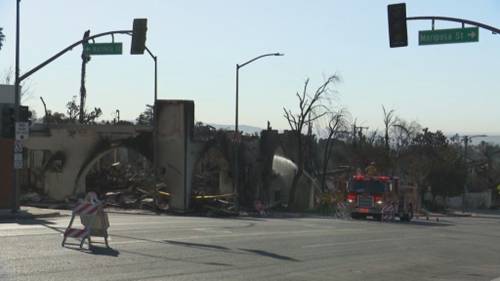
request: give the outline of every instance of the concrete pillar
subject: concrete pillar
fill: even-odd
[[[273,163],[274,157],[276,150],[280,143],[278,131],[269,129],[261,131],[260,145],[259,154],[260,152],[261,166],[262,190],[257,190],[257,197],[261,199],[266,200],[270,203],[274,200],[274,192],[271,188],[272,177],[273,173]]]
[[[164,177],[167,187],[171,193],[170,207],[175,210],[185,210],[189,208],[191,193],[192,169],[193,168],[191,153],[190,154],[194,124],[194,102],[186,100],[158,100],[156,105],[158,122],[158,151],[157,155],[159,168]]]

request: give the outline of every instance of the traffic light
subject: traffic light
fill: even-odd
[[[147,19],[143,18],[138,18],[140,19],[134,19],[133,24],[132,36],[131,47],[131,54],[143,54],[145,49],[145,45],[147,28]]]
[[[32,113],[29,109],[29,107],[27,106],[20,106],[19,109],[19,121],[22,122],[29,122],[31,121]]]
[[[407,35],[406,12],[406,7],[405,3],[401,3],[395,4],[388,5],[388,18],[389,32],[390,46],[391,48],[398,47],[404,47],[408,45]]]
[[[14,138],[15,132],[15,111],[13,107],[9,106],[5,106],[2,108],[1,125],[1,136],[5,138]]]

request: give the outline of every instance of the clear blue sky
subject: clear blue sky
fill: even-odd
[[[229,0],[198,1],[190,0],[116,0],[112,1],[22,0],[21,59],[22,72],[28,70],[68,45],[80,39],[86,29],[96,33],[117,29],[130,29],[134,17],[147,17],[149,21],[147,44],[159,58],[159,99],[193,99],[196,104],[196,121],[229,124],[234,122],[235,65],[266,52],[284,52],[286,56],[265,58],[240,70],[240,123],[263,127],[269,119],[273,127],[286,128],[287,124],[282,116],[282,106],[296,108],[295,92],[301,88],[306,77],[311,78],[311,85],[316,86],[328,75],[336,73],[343,78],[337,86],[337,103],[346,107],[359,122],[373,129],[382,127],[382,105],[396,109],[397,115],[409,120],[416,120],[425,126],[450,132],[499,132],[500,109],[500,36],[481,29],[479,43],[458,44],[435,46],[417,46],[418,30],[430,29],[431,22],[409,22],[409,48],[389,49],[388,41],[386,6],[394,1],[385,1]],[[150,56],[129,56],[130,37],[118,35],[115,40],[124,42],[123,56],[95,56],[87,66],[88,107],[100,106],[108,120],[115,109],[121,109],[122,119],[134,119],[153,98],[153,63]],[[80,61],[81,48],[78,47],[30,78],[33,97],[26,102],[41,115],[44,110],[38,96],[43,96],[51,110],[63,111],[65,103],[79,93]],[[442,1],[407,1],[407,15],[441,15],[467,18],[500,27],[500,1]],[[7,37],[6,45],[0,52],[0,74],[14,66],[15,18],[15,0],[0,0],[0,23]],[[459,24],[436,22],[436,28],[459,27]],[[110,37],[97,42],[111,41]]]

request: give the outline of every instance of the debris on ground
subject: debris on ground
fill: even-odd
[[[234,200],[236,194],[211,195],[207,195],[199,193],[194,193],[192,197],[192,206],[195,212],[209,216],[227,217],[228,216],[238,216],[238,212],[236,208]]]
[[[92,191],[97,193],[99,198],[103,201],[107,207],[126,209],[140,209],[158,212],[167,212],[170,208],[170,193],[164,179],[155,177],[153,170],[146,165],[124,164],[115,161],[112,165],[96,168],[90,171],[86,178],[86,192]],[[205,172],[194,176],[192,200],[192,210],[199,215],[216,216],[223,217],[239,215],[235,202],[236,194],[217,194],[219,174],[208,168]],[[51,202],[47,196],[39,192],[29,190],[29,192],[24,193],[21,198],[24,204],[42,207],[55,207],[69,209],[73,208],[80,198],[72,195],[61,202]]]
[[[42,201],[42,195],[41,195],[36,192],[27,192],[29,193],[22,194],[20,198],[20,201],[23,202],[38,202]]]
[[[146,209],[156,211],[167,211],[169,208],[170,193],[168,193],[166,184],[160,179],[157,180],[152,169],[147,167],[140,163],[123,164],[116,162],[110,166],[93,171],[87,176],[87,191],[95,191],[105,202],[107,206],[129,209]]]
[[[104,199],[107,206],[117,207],[127,209],[147,209],[157,211],[167,211],[169,208],[170,193],[165,191],[166,185],[163,183],[157,184],[153,187],[149,185],[144,185],[136,183],[137,184],[131,186],[127,189],[111,191],[104,194]]]

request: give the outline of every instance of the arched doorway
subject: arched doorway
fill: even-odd
[[[100,154],[89,164],[89,168],[85,176],[85,193],[92,191],[102,196],[107,192],[114,191],[118,191],[132,188],[135,185],[145,185],[144,188],[149,187],[146,185],[154,185],[154,172],[152,164],[143,154],[135,150],[125,146],[120,146],[108,150]]]
[[[93,153],[89,154],[86,161],[81,167],[76,180],[75,189],[73,193],[77,196],[93,190],[102,196],[108,191],[115,189],[122,189],[130,187],[130,180],[133,179],[137,180],[138,176],[154,180],[152,165],[148,149],[146,145],[137,145],[139,138],[134,138],[116,142],[109,142],[103,141],[97,145]]]

